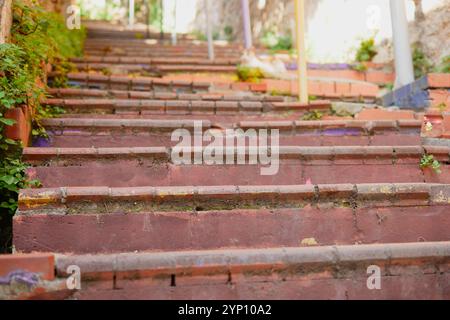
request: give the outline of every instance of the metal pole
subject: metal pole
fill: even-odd
[[[177,17],[177,0],[173,0],[174,4],[173,5],[173,9],[172,13],[173,19],[172,38],[172,45],[174,45],[174,47],[177,43],[177,33],[176,29],[177,25],[176,23]]]
[[[108,17],[108,10],[109,0],[105,0],[104,9],[104,14],[103,12],[104,18],[106,21]]]
[[[305,19],[304,0],[295,0],[295,12],[296,16],[297,36],[297,60],[299,95],[299,102],[307,104],[309,100],[308,93],[307,70],[306,52],[305,37]]]
[[[160,18],[159,16],[160,22],[160,40],[163,40],[164,38],[164,9],[163,0],[161,0],[159,1],[160,11]]]
[[[393,37],[395,56],[395,63],[396,75],[395,88],[398,88],[414,82],[414,71],[409,37],[408,24],[406,16],[405,0],[390,0],[391,17]]]
[[[215,58],[214,46],[213,39],[212,28],[210,18],[210,0],[204,0],[205,11],[206,21],[207,32],[208,46],[208,54],[209,60],[214,60]]]
[[[147,31],[146,29],[147,34],[146,36],[148,40],[149,38],[150,40],[150,34],[151,14],[150,10],[151,10],[150,0],[146,0],[145,2],[147,14],[146,13],[146,17]]]
[[[135,12],[135,1],[133,0],[129,0],[129,27],[132,28],[133,28],[134,24]]]
[[[253,47],[252,40],[251,21],[249,5],[249,1],[247,0],[241,0],[242,11],[243,19],[244,34],[245,44],[245,49],[249,50]]]

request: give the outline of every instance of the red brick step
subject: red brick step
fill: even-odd
[[[308,182],[333,184],[338,183],[417,183],[421,182],[450,183],[450,171],[446,163],[450,163],[450,148],[442,148],[433,152],[433,148],[406,147],[281,147],[279,160],[273,157],[271,165],[254,164],[250,165],[248,160],[250,153],[259,154],[257,149],[251,150],[227,148],[224,154],[231,153],[237,159],[237,154],[243,154],[247,160],[245,164],[225,165],[225,157],[222,164],[211,165],[201,164],[173,164],[171,157],[171,150],[167,148],[29,148],[24,150],[24,160],[36,167],[29,170],[29,174],[40,180],[44,187],[73,186],[97,186],[126,187],[156,185],[163,186],[190,186],[234,184],[245,185],[288,185],[303,184]],[[422,170],[419,163],[426,150],[437,159],[442,161],[441,174],[435,173],[431,168]],[[203,149],[193,149],[189,154],[192,160],[197,156],[202,157]],[[264,168],[273,167],[274,175],[263,175]]]

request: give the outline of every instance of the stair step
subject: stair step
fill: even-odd
[[[131,48],[126,49],[124,48],[94,48],[85,50],[85,56],[94,56],[117,57],[130,57],[153,58],[158,58],[162,56],[173,59],[184,59],[188,58],[195,59],[208,59],[207,49],[200,51],[188,51],[190,50],[182,51],[162,52],[158,50],[150,49],[146,48],[142,49],[138,48],[137,49]],[[224,52],[219,52],[215,52],[216,59],[240,59],[240,53]]]
[[[125,76],[109,76],[101,74],[87,73],[80,72],[78,73],[69,73],[67,76],[68,80],[72,85],[80,87],[85,87],[99,89],[130,90],[142,91],[157,90],[188,92],[207,92],[212,83],[206,82],[196,82],[180,80],[168,80],[159,78],[143,77],[136,78]],[[49,76],[50,80],[55,74],[50,72]]]
[[[91,71],[100,71],[114,69],[118,69],[129,73],[142,72],[163,72],[167,73],[174,72],[196,72],[219,73],[237,73],[237,67],[228,65],[224,66],[218,65],[183,64],[177,65],[176,64],[170,65],[166,64],[160,65],[151,65],[129,64],[122,64],[100,63],[74,63],[77,70],[86,72]]]
[[[75,294],[76,299],[154,299],[161,300],[216,299],[220,300],[331,299],[439,299],[446,300],[450,298],[448,287],[450,246],[449,242],[435,243],[423,243],[322,247],[312,248],[273,248],[257,250],[230,250],[154,253],[132,253],[112,255],[80,256],[58,256],[56,260],[56,272],[58,276],[65,279],[69,265],[79,265],[82,271],[82,289]],[[382,290],[369,290],[367,286],[369,266],[378,266],[381,274],[380,283]]]
[[[74,63],[97,63],[120,64],[132,64],[163,65],[181,65],[185,64],[190,65],[208,65],[212,66],[217,65],[231,65],[235,66],[240,63],[240,59],[217,59],[213,60],[205,59],[181,58],[156,58],[134,57],[117,57],[113,56],[109,57],[101,56],[86,56],[88,57],[76,58],[71,58],[70,61]]]
[[[49,247],[55,252],[91,253],[110,252],[178,250],[199,250],[223,248],[263,248],[273,246],[298,246],[302,243],[317,243],[322,245],[430,241],[450,241],[448,207],[450,192],[449,185],[429,184],[361,184],[357,185],[280,186],[256,186],[112,188],[108,187],[36,189],[23,190],[20,196],[20,209],[14,220],[14,244],[17,250],[25,252],[47,252]]]
[[[351,145],[362,146],[366,145],[381,146],[416,146],[421,144],[420,133],[422,122],[418,120],[378,121],[341,120],[319,121],[246,121],[238,123],[220,121],[236,120],[232,118],[216,118],[217,122],[213,124],[209,119],[215,117],[206,115],[184,116],[184,121],[173,115],[169,121],[164,114],[162,118],[156,115],[149,119],[101,118],[92,117],[88,118],[62,118],[46,119],[42,121],[50,136],[50,141],[40,141],[36,146],[41,145],[59,147],[146,147],[173,146],[177,143],[171,142],[171,134],[175,129],[186,128],[194,132],[195,124],[204,131],[215,128],[223,131],[227,128],[241,129],[245,131],[249,129],[276,129],[280,130],[280,145],[309,146],[328,146],[333,145],[340,146]]]
[[[165,186],[190,186],[234,184],[245,185],[290,185],[303,184],[309,181],[320,184],[349,183],[417,183],[421,182],[440,183],[450,183],[450,171],[446,163],[450,163],[450,148],[441,148],[433,153],[434,148],[406,147],[281,147],[278,157],[271,155],[268,162],[257,155],[260,150],[253,148],[224,148],[222,160],[217,164],[209,163],[204,148],[185,149],[183,154],[189,156],[190,162],[184,165],[174,162],[171,148],[149,148],[25,148],[24,153],[24,160],[34,166],[28,173],[39,180],[44,187],[73,186],[98,186],[125,187],[154,185]],[[438,160],[442,161],[441,174],[437,174],[431,169],[421,170],[419,163],[426,149]],[[200,163],[194,164],[194,159],[200,159]],[[250,164],[250,159],[254,159],[255,164]],[[227,164],[227,154],[231,162]]]
[[[66,110],[74,112],[99,112],[104,111],[117,114],[129,113],[150,115],[155,114],[178,114],[182,115],[197,114],[221,114],[234,115],[238,113],[254,113],[301,112],[298,117],[307,112],[313,110],[331,110],[331,103],[328,101],[317,101],[312,103],[306,104],[288,102],[244,101],[208,101],[186,100],[142,100],[136,99],[132,100],[126,99],[45,99],[42,104],[48,106],[57,106],[62,107]]]
[[[144,205],[164,209],[180,206],[184,208],[194,208],[200,205],[205,210],[219,208],[233,209],[249,205],[255,207],[301,207],[315,202],[352,204],[356,202],[359,206],[371,206],[372,202],[380,204],[386,202],[390,205],[401,205],[406,202],[414,205],[435,204],[448,204],[449,185],[422,183],[408,183],[400,184],[385,183],[383,184],[302,185],[234,186],[190,186],[110,188],[106,187],[70,187],[38,189],[23,189],[19,196],[20,214],[27,214],[41,212],[50,212],[67,213],[81,211],[94,213],[105,212],[105,206],[82,207],[83,201],[96,200],[108,201],[112,204],[116,203],[119,211],[134,210],[133,206],[140,202]]]
[[[246,94],[228,94],[218,93],[196,94],[182,94],[163,92],[150,91],[146,92],[142,91],[110,90],[83,89],[71,88],[62,89],[54,88],[50,88],[46,91],[52,96],[56,98],[67,98],[71,99],[76,98],[83,98],[87,99],[92,98],[108,98],[141,100],[167,100],[218,101],[248,101],[271,102],[284,102],[284,97],[278,96],[266,96]],[[49,101],[52,101],[52,104],[56,104],[55,99],[48,99],[42,103],[51,105]],[[312,102],[313,105],[318,102]]]

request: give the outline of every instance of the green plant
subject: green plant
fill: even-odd
[[[385,88],[390,91],[393,91],[394,87],[394,84],[392,83],[388,83],[384,85],[384,89]]]
[[[324,113],[319,110],[311,110],[304,114],[302,118],[303,121],[315,121],[320,120],[324,117]]]
[[[360,72],[364,72],[368,70],[366,69],[368,69],[366,65],[362,63],[357,63],[359,64],[356,64],[352,66],[353,70],[359,71]]]
[[[447,104],[444,102],[441,103],[435,107],[441,112],[444,112],[447,108]]]
[[[192,35],[196,40],[201,41],[207,41],[207,37],[204,32],[203,32],[199,30],[194,30],[192,33]]]
[[[358,49],[356,53],[355,60],[358,62],[369,62],[373,60],[373,59],[377,54],[378,53],[375,46],[375,41],[373,37],[362,41],[361,42]]]
[[[44,91],[42,87],[36,84],[39,79],[43,82],[45,78],[46,64],[54,64],[55,70],[59,74],[54,80],[55,87],[63,87],[67,85],[67,73],[73,70],[73,65],[68,62],[68,58],[74,56],[78,56],[82,54],[83,44],[86,34],[85,29],[77,30],[69,30],[66,26],[63,17],[58,14],[44,11],[41,6],[34,1],[29,4],[19,0],[14,2],[13,11],[12,42],[21,52],[15,54],[20,55],[22,67],[27,76],[25,83],[21,87],[16,85],[16,88],[27,88],[21,92],[27,92],[21,97],[27,97],[27,101],[21,101],[34,107],[35,111],[33,121],[34,128],[33,135],[39,135],[46,136],[45,131],[40,122],[42,112],[47,113],[47,111],[41,110],[40,101]]]
[[[264,74],[262,72],[259,68],[253,68],[245,66],[238,66],[237,71],[237,76],[240,81],[247,82],[260,82],[260,80],[264,78]]]
[[[263,45],[271,50],[275,51],[284,50],[292,50],[293,48],[293,44],[292,37],[290,36],[281,36],[269,31],[264,34],[261,40],[261,42]]]
[[[234,39],[234,32],[233,27],[229,26],[225,26],[224,28],[224,32],[225,38],[228,42],[232,42]]]
[[[440,174],[441,172],[441,165],[439,161],[435,159],[433,155],[425,154],[424,154],[421,159],[420,164],[421,169],[429,168],[433,169],[436,173]]]
[[[432,70],[432,66],[422,50],[418,47],[416,46],[413,51],[413,58],[414,74],[415,78],[419,78],[425,75],[431,71]]]
[[[33,85],[33,77],[29,72],[30,68],[27,59],[26,53],[18,46],[11,44],[0,44],[0,112],[3,113],[7,110],[15,106],[26,103],[30,97],[33,97],[33,94],[38,94]]]
[[[77,30],[71,31],[66,28],[63,18],[57,14],[45,12],[35,1],[30,1],[29,4],[19,0],[15,0],[13,8],[13,19],[11,43],[0,45],[0,251],[4,252],[10,245],[10,230],[11,216],[15,213],[17,206],[18,193],[20,189],[39,185],[39,181],[28,181],[26,175],[27,165],[21,161],[22,144],[5,137],[5,129],[15,124],[15,121],[5,117],[9,110],[24,105],[30,107],[33,126],[32,134],[46,136],[45,130],[41,124],[41,119],[55,116],[63,111],[59,108],[41,107],[40,101],[44,94],[45,85],[43,85],[48,63],[58,66],[57,71],[68,72],[71,67],[67,61],[67,57],[81,55],[85,34],[84,30]],[[57,79],[57,85],[62,86],[66,84],[65,79]]]
[[[436,67],[435,70],[436,72],[443,73],[450,73],[450,55],[443,57],[441,64]]]

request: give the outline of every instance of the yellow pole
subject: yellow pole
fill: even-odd
[[[299,101],[306,104],[309,100],[308,95],[307,68],[306,54],[305,35],[305,19],[304,0],[295,0],[295,8],[297,32],[296,31],[297,37],[297,54],[298,58],[297,62],[298,68],[298,74],[299,96]]]

